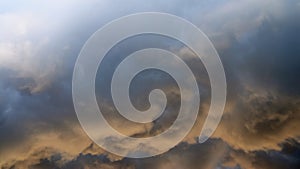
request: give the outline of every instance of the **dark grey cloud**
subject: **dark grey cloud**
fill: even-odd
[[[211,139],[203,144],[193,144],[181,143],[170,151],[164,154],[154,157],[142,159],[130,159],[126,158],[112,162],[106,155],[80,154],[72,160],[64,161],[63,158],[63,154],[52,152],[46,149],[39,152],[35,153],[36,157],[42,156],[44,158],[32,158],[22,161],[18,161],[10,167],[13,168],[23,168],[21,167],[39,169],[55,168],[59,169],[90,168],[102,168],[125,169],[142,169],[146,168],[169,169],[173,168],[190,169],[212,168],[229,169],[253,168],[276,169],[282,169],[284,168],[295,169],[299,168],[300,164],[299,156],[300,148],[299,143],[295,140],[289,139],[280,144],[281,149],[277,151],[275,150],[262,150],[247,152],[240,150],[236,150],[231,147],[222,140],[220,139]],[[49,152],[47,154],[45,157],[45,152]],[[11,166],[7,166],[3,168],[8,168]]]
[[[295,6],[289,6],[289,8],[292,12],[288,13],[282,18],[278,18],[270,16],[264,19],[262,24],[258,28],[257,32],[253,35],[249,37],[242,43],[238,44],[243,53],[240,57],[242,57],[240,61],[241,62],[238,68],[240,71],[240,78],[245,78],[245,82],[251,83],[251,82],[267,89],[274,89],[282,92],[286,92],[290,94],[299,95],[299,88],[300,84],[298,76],[299,76],[299,44],[300,44],[298,31],[300,26],[300,25],[296,18],[300,15],[299,7]],[[246,81],[248,77],[250,81]]]
[[[262,1],[255,0],[250,2],[228,1],[184,1],[145,2],[135,1],[116,7],[119,1],[105,2],[96,1],[91,4],[80,2],[71,5],[67,2],[61,2],[70,7],[63,7],[54,13],[57,3],[50,3],[41,9],[37,8],[35,3],[30,2],[26,5],[19,5],[16,11],[7,9],[14,9],[12,4],[4,10],[0,10],[0,23],[2,21],[0,49],[0,165],[9,157],[20,162],[11,165],[27,165],[33,168],[77,168],[99,166],[103,168],[145,168],[154,165],[158,168],[169,167],[196,168],[200,166],[211,166],[222,168],[299,168],[299,146],[297,140],[283,142],[288,138],[295,138],[299,136],[299,91],[300,54],[299,29],[300,4],[296,0],[286,1]],[[192,145],[182,144],[164,155],[143,160],[124,159],[116,162],[102,154],[103,150],[90,154],[78,154],[91,142],[80,128],[73,108],[71,94],[71,78],[73,66],[80,49],[89,36],[104,24],[123,15],[142,11],[154,11],[167,12],[181,16],[193,22],[207,34],[217,48],[225,68],[228,85],[228,104],[221,124],[214,137],[219,137],[225,141],[214,140],[202,145]],[[139,75],[133,83],[132,102],[140,109],[147,108],[148,91],[161,85],[168,95],[170,101],[165,115],[154,123],[143,127],[132,123],[133,127],[124,128],[111,102],[107,86],[99,87],[99,101],[115,128],[123,129],[125,133],[138,137],[154,135],[167,128],[176,116],[179,95],[176,86],[170,77],[160,72],[150,71]],[[116,61],[137,49],[149,46],[167,48],[182,55],[196,73],[202,96],[201,118],[205,115],[206,107],[209,103],[210,94],[207,76],[203,66],[199,61],[193,58],[191,53],[180,44],[161,39],[149,38],[145,44],[146,37],[131,42],[139,44],[131,47],[124,45],[112,52],[107,64],[101,66],[102,76],[105,80],[110,78]],[[43,152],[39,148],[52,146],[58,149],[39,155],[32,161],[32,152]],[[66,147],[81,143],[74,151]],[[195,130],[200,131],[197,127],[202,125],[199,119]],[[191,136],[192,140],[200,133],[195,132]],[[108,85],[99,79],[99,84]],[[44,137],[49,137],[49,142],[45,141]],[[71,156],[67,161],[65,156]],[[226,159],[229,165],[225,165]],[[210,161],[216,162],[210,165]]]

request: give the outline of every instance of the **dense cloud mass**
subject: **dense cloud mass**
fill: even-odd
[[[300,169],[300,79],[300,33],[300,3],[296,0],[281,1],[277,0],[230,1],[220,0],[183,1],[175,0],[145,2],[134,0],[125,3],[117,0],[109,1],[72,1],[66,0],[58,2],[51,1],[43,2],[32,0],[26,2],[16,1],[0,2],[0,162],[1,168],[23,168],[38,169],[69,168],[146,169],[150,168],[165,169],[177,168],[184,169],[203,168],[226,169]],[[108,53],[98,71],[96,82],[96,92],[98,104],[110,124],[123,134],[134,137],[149,137],[161,133],[170,127],[177,116],[180,103],[180,93],[175,81],[168,74],[155,70],[144,71],[135,77],[130,88],[131,100],[137,109],[145,110],[149,107],[148,94],[152,89],[159,88],[166,93],[168,100],[166,110],[162,116],[153,122],[144,124],[131,122],[120,115],[114,106],[110,93],[110,81],[115,68],[125,56],[137,50],[150,47],[162,48],[177,54],[189,65],[195,75],[201,95],[201,103],[197,120],[192,130],[181,143],[164,154],[144,159],[133,159],[120,157],[107,152],[92,142],[82,129],[76,117],[72,101],[72,73],[76,59],[85,41],[98,29],[106,23],[123,15],[147,11],[166,12],[180,16],[192,22],[206,33],[220,55],[226,74],[228,89],[227,102],[223,117],[216,131],[208,141],[199,145],[196,140],[200,132],[210,104],[210,87],[208,75],[202,63],[189,48],[173,39],[151,35],[132,37],[120,43]],[[110,144],[114,140],[108,138]]]
[[[25,160],[16,162],[11,168],[31,168],[35,169],[54,168],[73,169],[86,168],[129,169],[160,168],[164,169],[179,168],[200,169],[208,168],[229,169],[254,168],[279,169],[283,168],[296,169],[300,166],[299,154],[300,150],[299,143],[294,140],[287,140],[280,145],[280,150],[277,151],[271,150],[266,151],[262,150],[248,152],[234,149],[220,139],[211,139],[203,144],[192,144],[182,143],[166,153],[158,156],[142,159],[130,159],[126,158],[114,161],[105,154],[92,154],[93,144],[75,158],[69,160],[65,158],[65,154],[56,151],[52,149],[46,148],[35,153]]]

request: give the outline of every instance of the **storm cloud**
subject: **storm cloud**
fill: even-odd
[[[300,4],[297,0],[281,1],[257,1],[218,1],[214,0],[192,1],[159,1],[145,2],[132,0],[119,7],[115,5],[124,3],[119,1],[85,1],[39,2],[32,0],[25,3],[20,1],[8,2],[0,2],[0,167],[5,168],[138,168],[159,168],[163,169],[174,168],[236,168],[267,168],[299,168],[300,110],[300,78],[300,37],[299,30]],[[171,39],[155,36],[134,37],[123,42],[109,53],[105,63],[98,71],[98,78],[96,92],[99,105],[110,124],[124,134],[134,137],[147,137],[159,134],[170,126],[177,115],[180,96],[177,85],[171,77],[159,71],[146,71],[138,75],[132,83],[133,87],[131,94],[133,105],[142,110],[149,106],[147,99],[150,89],[160,88],[167,93],[168,104],[164,115],[153,123],[137,124],[122,118],[113,105],[110,94],[109,84],[114,68],[122,58],[136,50],[148,47],[159,47],[180,55],[193,71],[200,87],[201,101],[199,115],[192,131],[180,144],[164,154],[146,159],[127,159],[110,154],[93,143],[84,132],[77,120],[72,101],[71,89],[73,67],[81,48],[90,35],[106,23],[123,15],[146,11],[166,12],[180,16],[192,22],[206,33],[216,48],[224,66],[228,87],[227,102],[223,118],[213,137],[203,144],[197,144],[196,139],[203,125],[210,103],[210,88],[208,76],[202,63],[186,46]]]

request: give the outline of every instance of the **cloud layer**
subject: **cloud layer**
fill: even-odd
[[[300,4],[296,0],[286,1],[219,1],[166,1],[142,2],[133,0],[119,7],[114,6],[120,1],[81,1],[48,2],[41,7],[41,3],[33,0],[25,4],[21,2],[0,3],[0,47],[0,167],[5,168],[158,168],[164,169],[173,168],[267,168],[299,168],[299,147],[300,132],[299,96],[300,90],[299,71],[300,37],[299,31]],[[200,88],[201,104],[199,115],[194,128],[182,143],[165,154],[141,160],[125,159],[109,154],[91,142],[78,123],[72,104],[71,83],[72,70],[77,56],[82,46],[91,34],[106,23],[123,15],[143,11],[155,11],[171,13],[188,19],[205,32],[212,41],[218,51],[225,68],[228,86],[228,100],[222,120],[212,139],[203,144],[196,144],[196,138],[199,134],[210,103],[210,85],[205,68],[187,47],[173,40],[161,37],[148,36],[129,39],[109,54],[106,64],[99,69],[96,85],[101,87],[96,89],[99,105],[104,111],[106,117],[112,126],[124,134],[135,137],[147,137],[155,135],[167,129],[177,116],[180,94],[174,80],[164,73],[155,71],[142,72],[133,82],[132,103],[141,110],[148,108],[148,94],[151,89],[159,87],[167,93],[168,103],[165,114],[154,122],[143,125],[130,122],[119,115],[112,102],[107,81],[111,76],[118,61],[133,51],[150,46],[167,49],[181,56],[193,70]]]

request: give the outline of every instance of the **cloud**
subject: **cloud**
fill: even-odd
[[[184,2],[180,1],[148,2],[133,1],[120,7],[115,6],[120,1],[93,1],[89,3],[78,1],[74,4],[64,0],[60,6],[55,2],[47,2],[46,7],[38,8],[39,4],[35,0],[21,5],[17,3],[1,5],[0,14],[0,88],[0,165],[20,167],[27,166],[34,168],[74,168],[78,167],[127,168],[148,168],[150,164],[159,168],[196,168],[200,166],[210,168],[299,168],[298,152],[299,122],[299,38],[299,6],[297,1],[282,2],[278,1],[254,1],[249,2],[235,1],[218,1]],[[151,37],[138,38],[122,46],[110,55],[114,59],[109,59],[99,70],[104,81],[97,81],[101,88],[96,89],[99,105],[103,109],[108,120],[113,126],[124,134],[136,137],[148,137],[162,132],[171,125],[177,114],[179,93],[171,78],[159,72],[145,72],[133,81],[132,103],[141,110],[148,108],[148,91],[160,86],[167,94],[169,100],[167,110],[161,119],[145,125],[135,124],[120,118],[112,103],[106,81],[112,73],[117,62],[128,53],[147,46],[168,48],[175,53],[182,55],[197,74],[196,78],[200,85],[201,99],[200,113],[194,128],[184,141],[189,143],[180,145],[163,155],[143,160],[124,159],[111,155],[93,144],[80,127],[73,108],[71,94],[71,76],[76,57],[85,41],[89,36],[105,23],[120,16],[139,11],[156,11],[167,12],[184,17],[199,26],[210,38],[218,50],[226,71],[228,86],[228,103],[221,123],[214,135],[212,140],[204,144],[195,144],[195,139],[199,134],[208,109],[210,96],[208,78],[204,68],[188,49],[170,40]],[[284,141],[288,138],[294,138],[294,141]]]
[[[231,103],[235,105],[233,106],[225,112],[222,122],[218,128],[215,135],[217,137],[221,137],[231,145],[238,149],[242,149],[246,151],[250,151],[264,149],[279,149],[278,143],[279,143],[288,138],[295,138],[299,136],[298,128],[299,118],[299,107],[297,106],[299,103],[299,99],[291,98],[281,95],[276,95],[264,92],[257,93],[256,91],[246,91],[239,97],[239,101]]]
[[[119,169],[123,168],[130,169],[146,169],[150,168],[165,169],[177,168],[188,169],[216,168],[227,169],[238,169],[245,168],[254,169],[259,168],[272,169],[283,168],[296,169],[299,167],[300,163],[298,156],[299,150],[299,143],[294,139],[286,140],[280,144],[281,149],[277,151],[275,150],[262,150],[247,152],[241,150],[237,150],[231,147],[222,140],[220,139],[209,139],[208,141],[202,144],[192,144],[182,143],[175,147],[170,151],[164,154],[158,156],[142,159],[130,159],[126,158],[112,161],[105,154],[99,154],[81,153],[72,159],[66,160],[64,153],[61,153],[56,150],[47,148],[38,150],[27,159],[22,161],[16,161],[11,165],[16,168],[62,168],[66,169],[73,168],[114,168]],[[3,166],[4,168],[8,168],[11,166]]]

